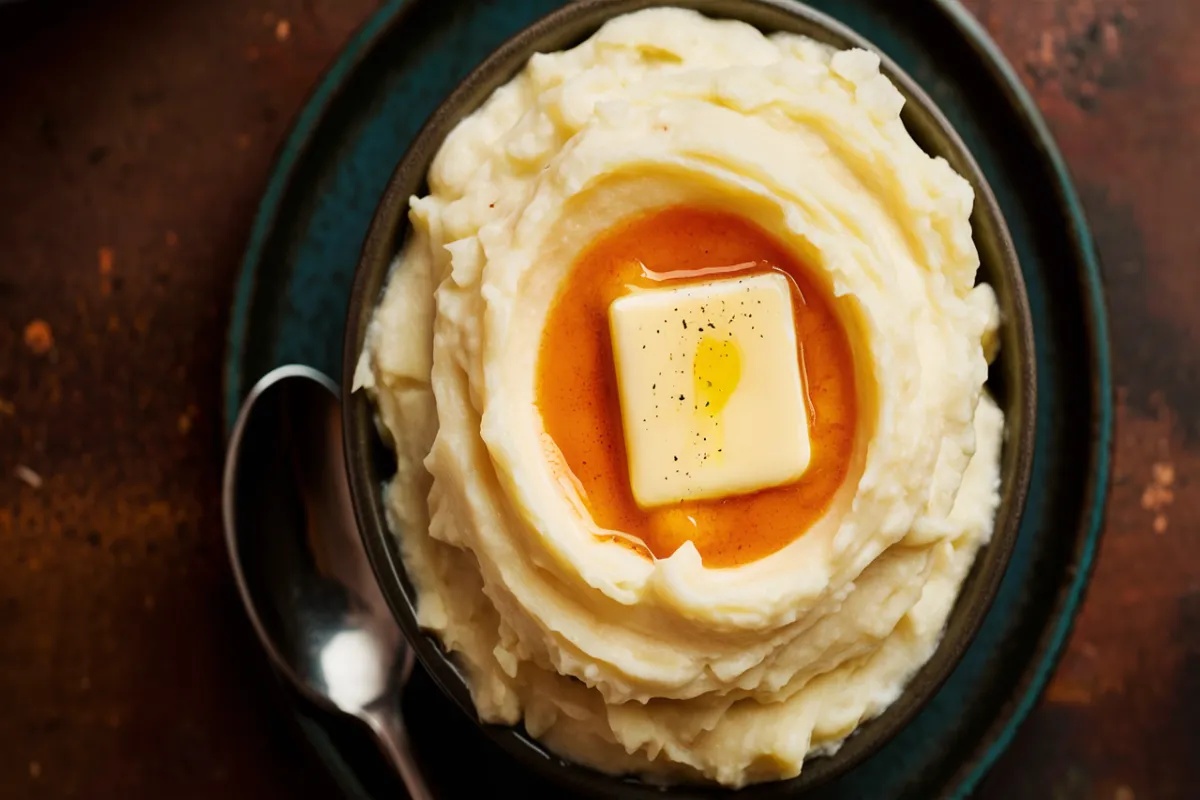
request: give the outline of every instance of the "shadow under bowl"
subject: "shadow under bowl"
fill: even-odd
[[[834,755],[811,758],[797,778],[749,786],[738,795],[753,798],[794,797],[847,772],[889,742],[936,693],[969,647],[997,591],[1016,537],[1030,477],[1035,423],[1036,379],[1032,327],[1024,283],[1014,248],[999,208],[977,164],[941,112],[913,80],[870,43],[830,17],[791,0],[581,0],[547,15],[510,39],[467,76],[425,124],[394,173],[370,227],[352,289],[344,347],[343,418],[350,483],[361,532],[385,596],[424,668],[439,686],[471,719],[477,719],[465,676],[435,637],[420,630],[416,620],[416,594],[405,568],[396,539],[387,525],[382,491],[395,470],[395,458],[377,435],[372,404],[363,392],[352,393],[353,374],[373,312],[386,285],[393,264],[409,233],[408,200],[428,192],[426,177],[431,161],[453,127],[520,71],[533,53],[558,51],[579,44],[612,17],[649,7],[672,6],[694,9],[710,17],[738,19],[765,31],[799,33],[841,49],[858,46],[881,54],[881,69],[907,98],[901,119],[925,152],[942,156],[973,185],[977,198],[970,222],[981,260],[979,279],[995,288],[1001,310],[1000,353],[989,374],[988,388],[1007,416],[1001,463],[1001,499],[992,540],[980,553],[963,584],[940,645],[897,700],[879,716],[862,724]],[[661,798],[664,790],[632,778],[614,777],[558,758],[529,736],[523,728],[480,724],[487,736],[527,769],[569,791],[596,796]],[[715,786],[680,785],[667,790],[670,797],[704,797],[728,793]]]

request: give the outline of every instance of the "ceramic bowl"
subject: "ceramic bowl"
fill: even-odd
[[[998,206],[978,166],[943,115],[914,81],[877,49],[840,23],[799,3],[786,0],[581,0],[551,13],[509,40],[472,72],[440,106],[419,133],[393,175],[372,222],[352,289],[344,347],[343,408],[349,477],[362,534],[385,595],[423,665],[442,690],[466,713],[476,719],[465,677],[435,638],[419,629],[415,616],[416,596],[395,540],[386,523],[382,489],[395,470],[394,458],[376,433],[373,408],[364,393],[351,393],[353,374],[371,316],[408,232],[408,198],[427,193],[426,175],[433,157],[452,128],[520,70],[532,54],[566,49],[584,40],[609,18],[643,8],[668,5],[692,8],[711,17],[739,19],[763,30],[799,33],[840,48],[863,47],[882,54],[882,70],[907,98],[902,121],[925,151],[942,156],[973,185],[977,197],[971,223],[981,262],[980,278],[995,288],[1002,312],[1001,351],[987,384],[1006,414],[1006,433],[1002,459],[1002,496],[992,541],[982,550],[964,584],[939,648],[885,713],[863,724],[834,755],[811,758],[798,778],[749,786],[741,795],[756,798],[793,797],[850,770],[892,738],[938,690],[970,644],[997,590],[1016,536],[1030,475],[1035,409],[1035,361],[1028,303],[1017,257]],[[633,779],[610,776],[558,759],[518,727],[481,725],[490,738],[528,769],[572,792],[598,796],[662,798],[664,790]],[[721,794],[716,787],[677,786],[667,792],[674,798]]]

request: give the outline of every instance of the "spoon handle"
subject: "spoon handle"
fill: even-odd
[[[400,776],[412,800],[433,800],[433,796],[429,790],[412,754],[407,733],[397,701],[393,700],[375,703],[362,710],[360,716],[372,729],[380,746]]]

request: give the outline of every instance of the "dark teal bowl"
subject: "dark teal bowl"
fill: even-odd
[[[982,172],[942,113],[912,79],[866,40],[827,16],[790,0],[582,0],[553,12],[517,34],[468,75],[423,127],[394,173],[370,227],[352,289],[344,346],[343,405],[349,476],[357,515],[367,549],[387,600],[426,670],[466,714],[477,720],[464,675],[434,637],[420,630],[415,615],[416,596],[385,515],[382,489],[395,471],[394,457],[377,436],[373,408],[364,393],[350,393],[354,371],[370,319],[388,279],[390,269],[408,234],[408,198],[425,193],[428,167],[447,134],[495,90],[513,77],[534,53],[560,50],[580,43],[611,17],[652,6],[690,7],[714,18],[736,18],[768,32],[784,31],[802,34],[840,48],[863,47],[882,54],[882,69],[907,98],[902,121],[925,151],[942,156],[975,188],[976,202],[971,221],[981,260],[980,279],[995,288],[1002,314],[1000,355],[992,368],[988,386],[1007,416],[1001,468],[1001,500],[992,541],[981,552],[964,583],[941,644],[899,697],[882,715],[861,725],[834,755],[813,758],[795,779],[750,786],[739,795],[752,798],[793,797],[843,774],[875,752],[901,730],[936,693],[970,645],[996,593],[1015,541],[1029,483],[1035,430],[1036,388],[1032,326],[1023,278],[1005,222]],[[598,796],[661,798],[664,790],[634,779],[611,776],[556,758],[519,727],[480,725],[490,738],[528,769],[572,792]],[[716,787],[687,785],[667,790],[671,797],[711,796],[725,791]]]

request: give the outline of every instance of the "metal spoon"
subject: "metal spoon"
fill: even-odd
[[[413,654],[385,602],[359,536],[346,479],[337,388],[326,376],[308,367],[293,365],[272,370],[255,385],[243,403],[229,445],[223,481],[223,511],[227,545],[238,586],[254,629],[275,666],[305,695],[320,705],[355,716],[367,724],[396,769],[413,800],[432,800],[409,748],[397,698],[413,667]]]

